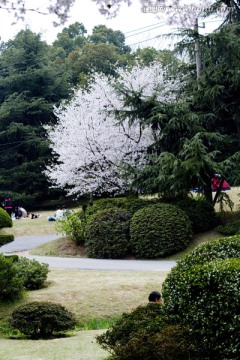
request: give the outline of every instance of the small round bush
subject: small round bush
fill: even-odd
[[[17,273],[13,265],[14,259],[9,257],[10,258],[3,256],[5,255],[0,254],[0,299],[2,300],[15,299],[15,298],[20,296],[23,290],[23,282],[21,278],[19,278]]]
[[[205,200],[197,200],[190,198],[188,198],[177,202],[176,205],[186,212],[192,224],[193,232],[196,233],[204,232],[213,228],[216,226],[216,214],[213,205],[208,202]]]
[[[240,301],[240,258],[232,258],[224,260],[216,260],[199,265],[194,265],[189,267],[183,271],[176,271],[167,278],[163,288],[163,295],[166,313],[172,321],[175,321],[184,326],[189,326],[192,341],[198,351],[199,355],[202,354],[202,359],[207,353],[208,358],[225,359],[240,359],[239,335]]]
[[[86,226],[85,235],[85,242],[88,254],[88,256],[98,258],[120,258],[124,256],[128,253],[129,247],[129,227],[130,215],[126,211],[118,209],[113,209],[99,212],[92,216]]]
[[[31,260],[23,257],[20,257],[17,262],[14,263],[14,268],[16,272],[18,275],[18,277],[22,279],[24,287],[28,290],[36,290],[42,288],[46,279],[47,279],[47,275],[49,270],[49,265],[44,263],[40,263],[36,260],[35,259]]]
[[[13,223],[11,217],[9,215],[4,209],[0,208],[0,228],[2,228],[9,227],[9,228],[13,226]]]
[[[17,308],[12,314],[12,319],[11,323],[13,327],[14,327],[24,334],[31,338],[48,338],[61,332],[65,332],[74,328],[76,324],[76,320],[73,314],[64,307],[59,304],[57,304],[50,302],[31,302]]]
[[[130,229],[130,239],[133,253],[139,258],[145,258],[147,259],[164,257],[178,252],[184,249],[188,244],[192,237],[192,229],[190,221],[187,215],[177,206],[166,204],[155,204],[144,208],[135,213],[131,220]]]

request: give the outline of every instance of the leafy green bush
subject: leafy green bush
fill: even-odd
[[[0,238],[0,246],[4,246],[3,245],[11,242],[14,241],[14,236],[12,235],[2,235],[1,233]]]
[[[188,244],[192,237],[192,230],[190,221],[187,215],[177,206],[166,204],[154,204],[156,205],[151,205],[140,210],[133,215],[130,225],[130,240],[133,253],[139,258],[144,258],[148,259],[155,258],[159,258],[176,253],[179,251],[184,249]]]
[[[2,300],[13,299],[17,297],[22,293],[23,289],[23,282],[21,278],[19,278],[17,273],[13,266],[13,259],[11,258],[5,257],[4,255],[0,254],[0,299]]]
[[[176,325],[170,325],[162,329],[156,334],[150,334],[147,330],[130,339],[126,345],[122,346],[117,346],[115,349],[114,355],[109,358],[112,360],[140,360],[138,359],[151,360],[155,359],[162,360],[176,360],[197,359],[191,347],[189,339],[189,334],[187,330]]]
[[[9,228],[13,226],[12,220],[8,213],[4,210],[5,209],[0,208],[0,228],[9,227]]]
[[[31,302],[17,308],[12,314],[12,318],[11,322],[12,326],[31,338],[48,338],[59,333],[60,332],[64,332],[68,330],[73,329],[76,324],[76,320],[73,314],[64,307],[58,304],[53,303],[49,302]]]
[[[216,229],[218,232],[224,235],[229,236],[233,235],[240,234],[240,221],[236,221],[236,222],[229,223],[224,225],[219,225]]]
[[[119,346],[126,345],[130,339],[137,337],[143,332],[147,330],[150,335],[156,333],[165,326],[166,320],[164,316],[163,307],[160,303],[148,303],[147,305],[138,307],[129,313],[123,313],[121,317],[103,334],[97,336],[97,342],[106,350],[110,352],[114,350]]]
[[[86,226],[85,235],[85,242],[88,254],[88,256],[98,258],[120,258],[124,256],[128,253],[129,247],[129,227],[130,215],[126,211],[118,209],[112,209],[99,212],[92,216]]]
[[[173,268],[169,277],[176,272],[181,272],[186,269],[193,265],[202,264],[215,260],[219,259],[240,258],[240,235],[229,237],[213,240],[207,243],[201,244],[190,253]]]
[[[167,278],[164,284],[163,291],[163,295],[166,313],[172,321],[184,326],[188,326],[191,334],[191,340],[197,349],[199,355],[206,356],[210,358],[222,359],[240,359],[239,334],[240,296],[240,258],[232,258],[224,260],[216,260],[198,265],[194,265],[190,266],[184,270],[179,267],[177,272],[175,268]]]
[[[192,224],[193,231],[194,233],[198,233],[206,231],[215,227],[216,225],[216,216],[214,208],[210,203],[205,200],[196,200],[191,198],[187,198],[187,199],[179,201],[175,204],[178,206],[183,210],[185,211],[189,218]]]
[[[56,222],[56,227],[57,233],[59,233],[65,235],[69,237],[78,244],[84,244],[85,240],[84,234],[87,220],[82,211],[76,211],[69,214],[67,215],[66,219],[60,220]]]
[[[46,279],[47,279],[47,275],[49,270],[49,265],[44,263],[40,263],[36,260],[35,259],[31,260],[23,257],[20,257],[17,262],[14,263],[14,267],[15,271],[18,275],[18,277],[22,279],[24,287],[29,290],[34,290],[42,288]]]

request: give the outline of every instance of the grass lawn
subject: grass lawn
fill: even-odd
[[[61,304],[74,313],[80,323],[85,324],[85,328],[101,328],[103,322],[119,316],[124,312],[130,311],[139,305],[147,303],[148,294],[155,289],[160,291],[167,272],[147,272],[93,271],[50,269],[48,277],[48,286],[37,291],[27,292],[20,301],[6,304],[0,303],[0,360],[7,360],[76,360],[96,360],[106,358],[107,354],[95,342],[96,331],[105,331],[103,330],[89,330],[75,331],[68,337],[51,340],[37,340],[39,341],[8,339],[4,338],[4,332],[1,328],[14,309],[20,305],[32,301],[52,301]],[[14,220],[13,227],[4,232],[15,234],[15,236],[50,234],[55,234],[55,222],[47,222],[47,218],[52,212],[41,212],[41,217],[37,219]],[[72,241],[61,239],[44,245],[45,252],[50,250],[55,246],[62,256],[70,251],[70,256],[76,255],[75,246],[71,247]],[[81,252],[78,256],[85,256]]]
[[[1,360],[100,360],[106,357],[107,353],[99,347],[95,340],[95,336],[102,331],[82,331],[74,333],[70,337],[48,340],[17,340],[1,339],[0,344],[0,348]]]
[[[1,230],[1,233],[8,234],[14,234],[15,237],[17,237],[35,235],[43,235],[54,234],[56,233],[55,226],[55,222],[52,222],[47,220],[48,216],[50,216],[54,215],[54,210],[52,211],[39,211],[40,217],[36,219],[27,218],[23,218],[19,220],[13,220],[13,227],[11,228],[5,228]]]

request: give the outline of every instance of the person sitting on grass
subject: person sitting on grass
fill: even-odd
[[[148,299],[150,303],[151,302],[156,302],[160,303],[162,300],[161,294],[157,291],[152,291],[149,295]]]

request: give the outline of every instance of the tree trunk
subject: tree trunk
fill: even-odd
[[[206,201],[207,201],[212,204],[213,204],[212,193],[211,181],[212,180],[208,181],[206,185],[204,187],[204,194]]]

